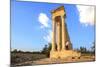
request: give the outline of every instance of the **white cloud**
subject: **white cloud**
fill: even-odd
[[[46,35],[44,36],[43,37],[44,40],[48,42],[51,42],[52,31],[51,30],[51,24],[50,23],[51,21],[45,13],[40,13],[38,19],[38,20],[40,23],[41,24],[40,28],[45,28],[50,27],[46,30],[48,31]]]
[[[94,19],[95,15],[94,16],[95,12],[93,11],[95,11],[95,7],[93,6],[87,6],[77,5],[77,8],[79,12],[79,17],[80,23],[87,25],[85,26],[90,25],[94,25],[95,23],[95,17]]]
[[[43,37],[44,40],[48,42],[51,42],[52,35],[52,31],[50,30],[49,30],[47,35]]]
[[[48,27],[50,26],[48,24],[49,20],[49,19],[45,13],[40,13],[38,19],[41,25],[41,28]]]

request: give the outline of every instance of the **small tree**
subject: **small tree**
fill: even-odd
[[[88,50],[84,47],[80,47],[80,52],[82,53],[86,53],[87,51]]]
[[[47,45],[45,45],[42,51],[41,52],[41,53],[46,54],[47,52],[47,48],[48,50]]]
[[[17,49],[15,49],[11,52],[16,53],[17,51]]]
[[[93,44],[91,48],[92,53],[95,54],[95,42],[93,42]]]
[[[51,47],[51,43],[48,43],[48,47],[46,44],[45,46],[41,52],[41,53],[46,55],[48,58],[50,53]]]
[[[48,43],[49,47],[48,45],[47,54],[46,53],[47,57],[49,57],[51,49],[51,43]]]

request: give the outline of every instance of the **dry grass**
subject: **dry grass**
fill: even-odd
[[[25,53],[12,53],[11,56],[11,64],[14,65],[25,62],[30,61],[38,60],[39,59],[45,58],[47,57],[43,54],[37,54]]]
[[[83,55],[79,58],[73,58],[59,59],[52,59],[48,58],[43,54],[35,54],[21,53],[14,53],[16,54],[12,54],[11,59],[11,64],[14,65],[21,66],[26,65],[24,66],[29,65],[34,65],[47,64],[52,64],[65,63],[79,62],[84,62],[95,61],[95,56],[88,54],[81,54]]]

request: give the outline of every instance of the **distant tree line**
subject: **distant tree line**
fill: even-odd
[[[30,52],[32,51],[25,51],[14,49],[14,50],[10,52],[12,53],[26,53],[33,54],[31,53],[37,54],[41,54],[41,52],[37,51],[38,52],[34,51]]]
[[[82,53],[83,54],[90,54],[95,55],[95,43],[93,43],[93,44],[90,49],[90,50],[85,47],[83,47],[81,46],[80,48],[76,49],[78,51]]]
[[[47,43],[49,44],[45,45],[41,51],[31,51],[33,52],[28,51],[24,51],[15,49],[12,51],[10,52],[13,53],[23,53],[36,54],[45,54],[48,58],[49,56],[49,55],[51,48],[51,43]]]
[[[48,58],[50,53],[51,47],[51,43],[47,43],[49,44],[45,45],[41,51],[36,51],[38,52],[34,51],[33,52],[27,51],[26,52],[24,51],[18,50],[16,49],[11,52],[14,53],[27,53],[40,54],[45,54]],[[77,49],[74,49],[82,53],[82,54],[86,53],[84,54],[90,54],[95,55],[95,42],[91,43],[94,45],[91,46],[91,50],[89,50],[85,47],[80,46],[82,47],[79,48]]]

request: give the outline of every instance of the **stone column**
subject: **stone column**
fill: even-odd
[[[61,34],[60,27],[61,29],[60,25],[60,22],[57,22],[57,50],[60,51],[61,49]]]
[[[66,36],[65,31],[65,16],[63,14],[61,17],[62,25],[61,23],[62,27],[62,50],[66,50],[65,43],[65,34]]]
[[[55,47],[55,43],[56,45],[55,40],[55,22],[53,17],[52,20],[52,49],[50,50],[55,51],[56,50]]]

